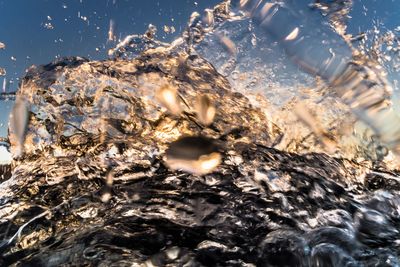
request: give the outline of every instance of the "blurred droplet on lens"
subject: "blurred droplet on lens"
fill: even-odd
[[[296,39],[299,34],[299,28],[297,27],[284,39],[287,41],[292,41]]]
[[[178,93],[176,88],[169,85],[163,85],[156,90],[156,98],[168,111],[170,113],[177,116],[182,112],[181,102],[179,98]]]
[[[214,18],[213,11],[209,9],[206,9],[205,12],[203,19],[203,22],[208,26],[212,26],[214,23]]]
[[[103,203],[105,203],[109,202],[112,196],[110,192],[107,191],[107,192],[102,193],[102,194],[100,198]]]
[[[170,145],[166,152],[166,165],[173,170],[182,170],[191,173],[201,175],[212,172],[221,162],[222,157],[217,147],[211,139],[200,137],[183,137],[172,143]]]
[[[198,95],[196,103],[196,111],[197,117],[202,124],[206,126],[211,125],[214,120],[215,115],[216,113],[216,109],[213,104],[211,99],[206,95]]]
[[[219,39],[221,43],[225,48],[232,56],[236,56],[237,52],[237,48],[234,42],[228,37],[223,35],[219,35]]]
[[[23,152],[27,128],[29,121],[29,105],[27,101],[23,96],[18,96],[16,100],[10,116],[9,127],[11,136],[13,137],[17,143],[17,147],[15,153],[14,151],[14,156],[19,157]]]

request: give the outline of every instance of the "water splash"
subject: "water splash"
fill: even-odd
[[[398,125],[395,105],[396,95],[391,98],[391,85],[387,80],[385,72],[379,62],[362,56],[360,50],[351,45],[352,36],[346,33],[346,25],[352,5],[351,1],[344,1],[325,3],[318,2],[309,6],[296,2],[288,1],[281,5],[259,1],[241,1],[235,4],[247,12],[238,12],[238,7],[231,8],[229,0],[217,6],[213,11],[207,10],[204,15],[194,14],[191,19],[186,37],[188,47],[208,60],[223,74],[227,76],[234,88],[253,100],[253,104],[263,108],[271,120],[287,134],[280,148],[285,149],[288,144],[301,142],[309,133],[293,132],[293,128],[299,128],[295,120],[289,119],[293,123],[288,123],[287,116],[292,117],[295,112],[293,102],[311,102],[318,110],[316,120],[323,122],[321,127],[326,130],[317,132],[334,131],[339,147],[342,152],[341,156],[352,157],[363,149],[366,154],[361,157],[374,158],[375,151],[361,148],[363,141],[358,138],[360,128],[356,129],[354,122],[360,120],[375,132],[379,140],[395,152],[397,148]],[[238,53],[227,53],[227,46],[221,41],[221,36],[230,40]],[[269,27],[266,35],[265,30],[266,19],[259,17],[263,16],[276,20],[277,25]],[[291,25],[279,22],[280,13],[288,14],[281,19],[293,16]],[[349,134],[343,135],[343,131],[331,126],[334,121],[339,126],[345,124]],[[314,144],[309,144],[304,147],[306,151],[317,149],[330,153]],[[322,26],[315,30],[309,29],[313,24]],[[332,57],[324,63],[322,61],[328,54]],[[328,50],[317,45],[320,40]],[[292,25],[293,23],[302,24],[301,28]],[[387,55],[380,54],[379,58],[384,59]],[[323,135],[316,139],[327,139]],[[253,20],[248,19],[249,13]],[[325,82],[318,78],[324,78]]]
[[[226,1],[202,15],[194,14],[184,35],[169,45],[154,40],[154,27],[147,34],[131,36],[111,51],[112,59],[103,61],[90,61],[80,58],[65,58],[44,66],[30,68],[18,94],[26,97],[30,104],[31,118],[26,136],[24,156],[15,161],[11,178],[0,183],[0,215],[2,264],[50,265],[75,264],[111,265],[140,264],[154,265],[305,266],[379,265],[398,266],[400,182],[397,172],[389,164],[387,152],[373,131],[362,123],[324,81],[300,70],[280,45],[272,40],[252,21],[242,13],[234,12]],[[329,24],[347,13],[321,4],[318,8],[326,15]],[[366,57],[356,55],[355,69],[363,62],[373,71],[377,65]],[[302,28],[286,32],[283,38],[290,42],[300,36]],[[349,82],[355,72],[350,71],[345,76]],[[380,80],[382,72],[371,72]],[[340,32],[343,42],[347,44],[349,40]],[[330,152],[334,157],[318,152]],[[297,1],[287,1],[294,6]],[[179,113],[174,111],[179,104]]]

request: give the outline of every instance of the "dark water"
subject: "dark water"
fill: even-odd
[[[0,264],[19,266],[399,266],[400,185],[395,154],[396,143],[389,143],[397,128],[374,129],[376,120],[369,120],[370,108],[354,109],[340,93],[332,93],[332,81],[315,78],[316,73],[299,68],[279,42],[270,40],[263,30],[225,2],[201,16],[192,16],[186,33],[172,44],[161,43],[152,38],[152,28],[146,34],[132,36],[110,53],[112,60],[92,61],[77,57],[65,58],[46,65],[30,68],[17,95],[25,98],[29,116],[21,154],[12,163],[12,177],[0,183]],[[318,18],[325,22],[343,26],[348,3],[320,9],[328,13]],[[21,149],[17,122],[10,137],[11,150],[14,154]],[[200,116],[199,96],[207,97],[202,106],[215,108],[216,114]],[[363,59],[374,71],[378,63],[367,57]],[[385,77],[377,75],[375,85],[386,85]],[[175,170],[174,166],[183,166],[186,171]],[[338,33],[335,38],[347,38]],[[21,113],[15,113],[16,118],[22,118]]]

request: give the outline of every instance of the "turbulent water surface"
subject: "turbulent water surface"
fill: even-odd
[[[186,32],[172,44],[166,44],[154,40],[155,29],[151,27],[145,35],[132,35],[110,52],[110,60],[92,61],[77,57],[64,58],[46,65],[30,67],[16,96],[24,105],[14,115],[9,140],[14,157],[11,175],[0,180],[0,265],[31,266],[399,266],[400,227],[400,179],[398,175],[395,145],[388,143],[392,128],[376,129],[375,120],[368,120],[371,109],[353,109],[342,92],[332,94],[332,83],[310,71],[306,72],[295,64],[291,55],[274,40],[270,40],[260,27],[227,1],[201,14],[193,14]],[[350,45],[352,36],[346,36],[345,25],[351,1],[338,1],[324,5],[318,1],[315,6],[307,6],[323,24],[336,26],[337,36]],[[382,43],[371,48],[368,42],[360,42],[352,47],[356,65],[363,61],[373,70],[378,69],[383,42],[395,42],[390,37],[375,40]],[[21,123],[25,106],[28,111],[28,124]],[[375,77],[377,84],[386,79],[383,75]],[[290,8],[296,9],[296,2],[287,1]]]

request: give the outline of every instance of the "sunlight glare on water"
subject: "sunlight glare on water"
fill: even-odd
[[[0,164],[10,164],[11,160],[11,155],[6,148],[7,147],[1,146],[0,147]]]

